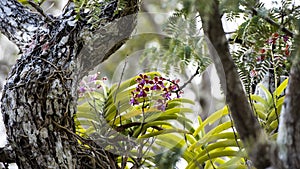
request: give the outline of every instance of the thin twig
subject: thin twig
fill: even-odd
[[[120,79],[118,83],[118,85],[115,92],[114,97],[114,104],[116,101],[117,94],[119,89],[124,75],[125,69],[127,65],[127,56],[125,59],[125,62],[122,70]],[[119,102],[116,109],[116,111],[117,111],[113,120],[113,124],[115,123],[116,119],[116,118],[118,115],[120,104]],[[120,116],[120,122],[122,126],[122,121]]]
[[[224,32],[226,35],[229,34],[233,34],[237,32],[237,30],[234,31]]]
[[[119,80],[115,95],[114,96],[114,103],[116,100],[117,93],[119,89],[124,75],[125,69],[127,65],[127,61],[128,63],[127,58],[126,56],[125,61],[121,74],[120,80]]]
[[[180,91],[184,89],[189,83],[191,83],[192,80],[199,74],[200,74],[200,66],[198,66],[195,73],[191,76],[189,80],[187,81],[180,87],[179,88],[178,90]]]
[[[291,37],[294,37],[295,33],[288,29],[282,25],[279,24],[269,17],[267,16],[259,15],[259,13],[254,7],[250,7],[250,10],[251,8],[253,14],[260,17],[270,24],[278,28],[287,35]]]
[[[72,135],[79,140],[86,143],[89,142],[93,141],[91,140],[89,140],[82,137],[78,135],[72,131],[65,127],[52,120],[53,123],[58,127],[62,129],[68,133]]]

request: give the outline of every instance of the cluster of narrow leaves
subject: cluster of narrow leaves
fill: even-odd
[[[256,114],[257,118],[264,129],[269,133],[271,137],[275,139],[277,136],[278,127],[279,123],[279,118],[283,103],[284,103],[285,94],[285,90],[287,86],[288,82],[288,79],[285,79],[276,90],[272,93],[267,89],[263,85],[259,84],[259,88],[262,90],[264,95],[251,95],[251,104]]]
[[[181,156],[188,164],[186,168],[190,169],[199,168],[203,168],[207,169],[212,168],[247,168],[246,161],[247,156],[239,138],[233,127],[233,123],[230,119],[228,115],[228,110],[226,106],[222,109],[217,111],[208,117],[206,120],[202,121],[200,117],[198,119],[199,125],[195,130],[194,128],[190,130],[192,133],[186,135],[185,139],[180,138],[175,136],[166,138],[165,142],[163,142],[163,145],[170,148],[176,146],[176,150],[181,149]],[[208,126],[213,128],[211,130],[207,130]]]
[[[275,76],[270,78],[272,80],[278,84],[270,84],[275,89],[280,82],[280,77],[287,76],[289,71],[291,62],[290,57],[292,49],[292,38],[291,38],[284,34],[280,34],[277,32],[274,33],[266,33],[271,35],[260,40],[264,42],[260,45],[257,44],[248,46],[240,46],[238,50],[234,52],[234,59],[239,71],[240,76],[246,89],[247,93],[254,93],[255,87],[258,83],[262,81],[266,76]],[[262,36],[257,33],[250,34],[252,36]],[[255,43],[255,41],[252,42]]]
[[[299,17],[299,13],[292,1],[282,1],[277,4],[280,7],[275,7],[270,10],[265,7],[263,2],[260,2],[255,5],[245,7],[250,9],[253,8],[258,12],[254,15],[250,13],[243,13],[245,21],[238,27],[237,31],[233,34],[232,38],[236,49],[233,53],[234,59],[239,71],[240,76],[248,94],[254,93],[256,85],[263,80],[268,74],[275,77],[271,77],[272,83],[272,92],[280,82],[280,77],[287,76],[290,69],[291,59],[291,54],[293,50],[293,43],[294,39],[289,31],[282,31],[278,25],[270,24],[263,18],[267,17],[275,23],[279,23],[281,27],[287,28],[287,30],[295,30],[294,25],[298,22],[296,18]]]
[[[148,63],[152,65],[150,66],[155,68],[163,66],[167,72],[165,73],[171,73],[174,69],[175,68],[181,71],[185,69],[187,65],[191,65],[195,67],[200,66],[200,72],[204,71],[211,62],[206,49],[205,43],[201,43],[205,40],[204,39],[199,30],[197,26],[198,21],[197,18],[193,3],[192,1],[178,1],[177,3],[182,5],[182,9],[176,9],[173,14],[169,17],[167,22],[163,25],[164,38],[159,39],[159,46],[147,48],[144,52],[143,56],[144,59],[151,58],[151,62]],[[162,66],[161,63],[165,63]]]
[[[131,160],[137,160],[142,153],[143,167],[154,167],[159,166],[162,160],[157,157],[163,157],[172,154],[178,159],[184,159],[188,164],[187,169],[200,168],[208,169],[211,168],[249,168],[248,163],[248,156],[239,137],[235,129],[227,106],[215,112],[203,121],[198,117],[199,124],[195,129],[192,124],[193,122],[184,115],[193,111],[188,108],[184,108],[185,103],[193,104],[193,102],[187,99],[175,97],[167,101],[167,105],[163,111],[156,106],[158,98],[163,99],[164,87],[171,89],[179,89],[175,81],[169,81],[162,83],[165,79],[157,72],[151,72],[149,73],[141,74],[109,88],[102,83],[99,89],[99,81],[95,80],[95,75],[90,78],[90,82],[94,82],[95,86],[90,89],[85,87],[84,94],[80,98],[76,121],[78,125],[77,129],[78,133],[85,137],[103,139],[99,144],[105,148],[117,152],[123,151],[132,153]],[[257,118],[271,138],[276,138],[279,119],[278,119],[282,106],[284,98],[284,92],[289,81],[287,79],[271,94],[263,85],[259,85],[265,96],[257,95],[251,95],[249,102],[250,102]],[[129,137],[134,139],[124,143],[124,136]],[[118,160],[124,162],[124,155],[119,155]],[[113,141],[123,136],[123,142]],[[138,97],[135,103],[131,101],[133,97]],[[126,145],[127,149],[120,148]],[[78,90],[82,95],[82,89]],[[185,127],[179,128],[180,125]],[[143,94],[143,89],[146,94]]]
[[[280,34],[276,32],[271,35],[271,37],[266,40],[266,42],[262,48],[255,52],[257,53],[257,54],[255,59],[256,63],[253,68],[250,72],[250,77],[257,81],[260,81],[262,77],[269,70],[265,70],[267,69],[263,67],[264,64],[268,68],[274,70],[274,72],[277,76],[286,75],[288,74],[290,63],[288,59],[290,55],[291,51],[291,43],[289,40],[290,38],[286,35],[280,35]]]
[[[239,136],[235,129],[227,106],[215,112],[203,121],[199,117],[199,126],[195,128],[193,134],[186,134],[186,140],[182,140],[178,146],[186,147],[181,155],[188,163],[187,169],[200,168],[208,169],[215,168],[222,169],[237,168],[246,169],[250,168],[248,161],[248,156],[239,137]],[[277,135],[280,113],[284,99],[284,93],[288,83],[288,79],[285,79],[280,85],[272,94],[262,85],[259,86],[265,94],[264,96],[255,95],[251,95],[249,102],[250,102],[254,110],[255,114],[261,125],[266,131],[271,139],[276,139]],[[167,141],[170,145],[175,143],[176,138],[172,141]],[[212,128],[210,130],[206,127]]]
[[[153,163],[149,162],[154,160],[156,154],[160,154],[169,149],[163,146],[167,139],[177,137],[179,141],[184,139],[184,135],[191,133],[192,125],[192,121],[186,118],[186,113],[191,113],[193,110],[184,106],[195,103],[189,99],[179,98],[180,92],[177,79],[173,81],[161,76],[159,72],[150,72],[136,76],[118,84],[114,84],[112,87],[108,87],[104,84],[102,79],[95,79],[96,76],[91,76],[88,81],[81,84],[87,84],[94,87],[81,86],[78,90],[80,97],[75,121],[77,125],[77,133],[83,137],[93,139],[102,147],[114,153],[119,154],[118,159],[124,163],[125,157],[121,154],[131,154],[131,161],[139,160],[144,162],[144,166],[153,166]],[[163,102],[163,110],[161,107],[160,102]]]

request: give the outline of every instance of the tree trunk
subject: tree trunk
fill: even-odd
[[[269,156],[267,155],[262,159],[261,154],[269,154],[269,146],[263,130],[254,116],[254,114],[250,106],[244,91],[235,65],[231,57],[227,40],[222,25],[221,16],[219,12],[219,8],[218,1],[214,0],[209,3],[205,4],[203,0],[199,0],[198,6],[198,10],[201,17],[204,34],[205,34],[210,54],[213,61],[216,65],[218,75],[221,81],[222,88],[225,94],[226,98],[226,102],[228,105],[235,124],[237,130],[241,139],[242,140],[251,160],[257,168],[262,169],[270,166]]]
[[[276,153],[273,154],[274,156],[272,160],[273,164],[278,168],[300,168],[300,111],[299,113],[300,107],[299,103],[300,99],[300,91],[299,87],[300,81],[300,44],[299,46],[300,35],[298,35],[297,40],[298,48],[296,48],[295,57],[293,61],[293,65],[290,72],[289,84],[288,85],[287,92],[283,107],[281,114],[278,134],[277,141]]]
[[[22,55],[10,72],[3,91],[1,108],[7,132],[9,144],[15,154],[15,160],[19,168],[64,168],[68,169],[75,168],[117,168],[112,155],[106,152],[99,146],[97,150],[84,148],[78,141],[79,137],[75,133],[75,126],[73,118],[76,112],[77,102],[77,88],[79,80],[98,64],[102,62],[124,44],[135,27],[136,21],[136,15],[128,16],[138,11],[137,0],[128,0],[122,10],[116,12],[119,8],[117,1],[112,1],[100,6],[102,11],[96,14],[92,11],[88,13],[76,12],[73,2],[68,3],[60,17],[53,17],[32,12],[14,0],[0,0],[0,31],[21,48]],[[97,23],[88,21],[91,15],[96,15],[99,19]]]

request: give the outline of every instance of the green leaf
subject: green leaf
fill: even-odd
[[[275,98],[279,97],[286,88],[288,84],[288,78],[284,80],[274,92],[273,95],[277,97]]]
[[[228,129],[232,127],[231,121],[229,121],[224,123],[223,123],[217,126],[210,131],[203,137],[199,140],[198,140],[196,144],[190,146],[191,149],[195,149],[198,145],[203,145],[209,142],[208,140],[212,141],[209,139],[214,135],[222,132],[223,131]]]
[[[115,118],[111,117],[113,118],[108,118],[106,119],[110,119],[109,125],[113,125],[112,123],[114,123],[114,125],[118,124],[120,124],[122,121],[131,119],[132,118],[138,116],[142,116],[144,112],[144,115],[150,114],[152,113],[153,115],[152,116],[161,112],[162,111],[155,109],[157,108],[148,108],[150,109],[146,109],[143,111],[139,109],[133,109],[129,112],[124,114],[125,115],[116,116]]]
[[[94,122],[88,119],[81,119],[77,121],[77,124],[81,126],[86,126],[90,127],[94,125]]]
[[[179,135],[176,133],[169,133],[167,134],[157,135],[156,140],[156,144],[160,145],[161,146],[166,148],[171,149],[175,147],[179,149],[182,149],[185,145],[184,138]],[[188,133],[187,135],[189,135]]]
[[[109,95],[109,96],[106,100],[106,108],[108,104],[109,105],[115,104],[115,105],[119,103],[128,103],[128,105],[131,97],[131,91],[134,89],[130,89],[130,88],[128,89],[123,91],[119,91],[118,93],[113,95]]]
[[[272,95],[265,86],[260,83],[259,85],[258,83],[259,86],[264,92],[266,96],[267,104],[268,102],[269,107],[271,107],[273,102],[273,98]]]
[[[138,75],[125,81],[120,84],[120,86],[117,85],[119,84],[114,84],[116,85],[112,86],[109,92],[110,93],[108,97],[110,98],[114,98],[115,93],[118,92],[122,91],[137,84],[136,80],[139,76]],[[159,72],[149,72],[147,73],[143,73],[146,75],[152,77],[157,76],[161,76]]]
[[[251,95],[250,97],[252,101],[255,101],[261,103],[263,105],[264,105],[265,108],[268,108],[268,104],[266,100],[260,96],[256,95]]]
[[[85,134],[89,136],[90,135],[96,132],[95,128],[93,127],[88,127],[90,128],[86,129]]]
[[[268,117],[267,123],[270,124],[273,120],[277,119],[277,115],[279,118],[280,110],[282,109],[272,109],[272,110]]]
[[[195,104],[195,102],[189,99],[183,98],[176,98],[174,99],[173,99],[169,101],[168,100],[168,105],[166,109],[168,110],[169,109],[185,104],[185,103],[193,105]]]
[[[238,156],[235,157],[230,158],[228,161],[227,161],[219,166],[218,168],[224,168],[224,169],[226,168],[231,169],[230,167],[234,166],[238,164],[242,164],[237,166],[243,167],[241,166],[246,167],[247,167],[245,164],[245,162],[244,158],[242,158]],[[242,165],[243,163],[244,165]]]
[[[246,169],[250,168],[246,165],[238,164],[232,164],[234,165],[230,165],[223,167],[218,167],[218,169]]]
[[[145,128],[147,128],[155,126],[172,126],[169,122],[163,121],[153,121],[155,122],[150,122],[145,124],[144,127]]]
[[[222,151],[212,152],[201,157],[194,160],[195,162],[189,164],[187,168],[188,169],[192,169],[197,168],[197,164],[203,164],[204,162],[215,158],[222,157],[234,156],[247,157],[246,153],[244,152],[237,151],[231,150],[224,150]]]
[[[92,112],[83,112],[79,111],[81,112],[77,112],[76,117],[77,115],[77,119],[83,119],[81,118],[87,119],[93,121],[97,121],[99,118],[99,116]]]
[[[254,104],[254,109],[259,118],[260,119],[264,121],[266,120],[267,114],[266,116],[266,111],[267,111],[265,107],[261,104],[254,103],[253,106]]]
[[[25,5],[26,4],[28,4],[28,0],[19,0],[17,1]]]
[[[228,109],[226,105],[224,108],[217,111],[211,115],[202,123],[200,125],[195,131],[193,134],[195,136],[202,130],[203,130],[206,125],[208,124],[212,124],[216,121],[221,119],[223,116],[228,114]]]
[[[175,133],[179,133],[188,134],[188,131],[183,130],[179,129],[165,129],[160,131],[154,132],[140,136],[139,138],[148,138],[164,134]]]
[[[160,120],[177,120],[178,119],[178,115],[176,114],[172,114],[174,115],[169,115],[159,116],[156,118],[153,119],[157,121]],[[148,121],[150,120],[145,120]]]
[[[159,118],[163,118],[164,116],[175,115],[178,117],[178,114],[183,113],[181,114],[186,113],[192,113],[193,111],[192,109],[188,108],[180,108],[176,107],[176,108],[169,109],[163,112],[154,114],[153,115],[146,118],[146,120],[147,122],[152,121],[154,121]]]
[[[241,141],[236,141],[235,139],[228,139],[224,140],[218,141],[217,142],[209,144],[208,146],[205,146],[205,148],[203,148],[200,146],[196,149],[198,154],[197,157],[198,158],[205,155],[208,152],[210,152],[216,149],[222,148],[226,149],[224,148],[231,147],[235,147],[240,148],[238,147],[242,145],[242,142]],[[237,145],[237,142],[238,142],[239,145]]]

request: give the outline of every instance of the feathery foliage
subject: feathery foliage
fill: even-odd
[[[184,67],[190,64],[194,66],[200,66],[200,72],[206,69],[206,68],[211,62],[209,58],[207,52],[206,47],[203,42],[204,40],[200,33],[198,26],[197,28],[198,17],[192,12],[194,8],[191,1],[185,1],[181,4],[183,5],[182,9],[176,9],[172,15],[168,19],[167,23],[165,23],[163,31],[164,31],[164,37],[159,47],[152,47],[145,50],[144,54],[144,58],[150,58],[145,56],[151,56],[151,66],[156,67],[157,65],[162,66],[167,70],[172,70],[171,65],[183,70]],[[161,65],[162,61],[165,65]]]
[[[275,91],[274,90],[280,82],[280,77],[287,76],[290,68],[290,55],[293,47],[293,37],[291,37],[281,30],[278,26],[269,24],[262,16],[266,17],[267,15],[271,19],[277,22],[284,20],[289,17],[283,14],[278,10],[273,10],[269,13],[265,12],[270,11],[265,8],[263,3],[259,3],[256,7],[259,12],[253,16],[248,15],[248,19],[243,23],[241,24],[236,32],[233,36],[233,44],[238,49],[233,52],[233,57],[236,64],[243,83],[248,94],[254,93],[256,85],[260,82],[268,75],[272,76],[269,81],[273,81],[269,90]],[[282,23],[282,27],[286,25]],[[281,15],[281,17],[277,16]]]

